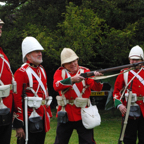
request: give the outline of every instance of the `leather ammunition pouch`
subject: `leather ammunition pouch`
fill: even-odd
[[[0,126],[2,126],[10,124],[11,118],[10,109],[8,108],[3,108],[5,109],[0,109]]]
[[[141,113],[139,105],[135,105],[137,106],[131,106],[130,109],[129,116],[131,117],[135,117],[136,118],[140,117]]]
[[[39,117],[35,117],[29,118],[29,123],[28,121],[29,127],[29,131],[32,133],[42,132],[43,130],[43,121],[41,116],[37,116]]]
[[[57,119],[59,123],[64,123],[68,122],[68,118],[67,113],[66,111],[59,111],[58,114],[58,119]]]
[[[11,87],[11,84],[7,85],[4,85],[0,86],[0,97],[5,97],[9,96]]]

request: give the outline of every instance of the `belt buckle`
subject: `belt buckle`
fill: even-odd
[[[138,101],[143,100],[143,97],[137,97],[137,99]]]
[[[72,99],[73,100],[69,100],[69,104],[73,105],[74,104],[74,100]]]
[[[42,99],[42,103],[40,104],[45,105],[45,102],[47,101],[43,100]]]
[[[11,91],[13,88],[11,83],[10,88]]]

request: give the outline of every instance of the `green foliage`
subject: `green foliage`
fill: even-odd
[[[58,41],[60,44],[60,48],[69,47],[73,49],[78,55],[80,58],[80,64],[91,65],[90,60],[91,58],[95,59],[97,54],[98,53],[94,52],[94,47],[96,46],[96,42],[99,42],[100,35],[102,35],[101,24],[105,21],[102,19],[98,18],[96,14],[90,9],[82,8],[79,7],[74,5],[73,3],[69,3],[69,6],[66,6],[66,13],[62,13],[65,18],[65,20],[61,23],[58,24],[59,29],[58,34],[59,36]]]
[[[51,61],[50,65],[45,67],[49,68],[50,66],[58,67],[60,64],[60,54],[61,50],[65,47],[70,47],[77,53],[80,58],[79,64],[85,65],[91,68],[104,67],[123,64],[127,58],[128,53],[131,47],[137,44],[143,45],[143,18],[144,12],[142,11],[143,7],[143,1],[140,0],[136,2],[137,1],[116,0],[105,0],[101,1],[87,0],[74,4],[71,2],[68,3],[63,0],[59,1],[48,1],[44,0],[40,1],[19,1],[19,4],[15,1],[7,1],[7,5],[0,8],[1,14],[1,18],[3,18],[6,23],[3,34],[3,37],[1,43],[2,46],[7,49],[7,53],[10,60],[15,70],[20,64],[21,54],[21,50],[20,48],[22,40],[27,36],[33,36],[37,38],[45,49],[44,56],[44,61]],[[10,55],[14,50],[16,54]]]
[[[129,50],[136,45],[140,45],[143,49],[144,45],[143,39],[144,35],[144,31],[143,27],[144,23],[144,0],[75,0],[19,0],[21,1],[13,0],[7,0],[5,6],[0,6],[0,17],[5,23],[2,36],[0,39],[1,45],[9,59],[14,72],[22,63],[21,44],[23,39],[27,36],[32,36],[36,38],[41,44],[45,50],[43,54],[43,58],[44,60],[43,64],[47,72],[50,84],[50,93],[53,92],[52,81],[53,81],[52,77],[55,71],[60,65],[60,55],[61,51],[64,47],[68,47],[73,49],[77,54],[80,58],[79,60],[79,64],[88,67],[92,70],[96,69],[101,68],[111,67],[124,64],[129,63],[128,58]]]

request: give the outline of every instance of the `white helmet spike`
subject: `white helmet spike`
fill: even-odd
[[[22,61],[25,62],[26,62],[26,55],[31,52],[33,51],[40,50],[44,50],[44,49],[41,45],[34,37],[29,36],[25,38],[22,43]]]
[[[73,61],[79,58],[73,50],[69,48],[64,48],[61,53],[61,66],[66,63],[68,63]]]
[[[143,49],[139,46],[137,45],[133,47],[130,51],[129,55],[129,59],[140,59],[144,60],[144,56]]]

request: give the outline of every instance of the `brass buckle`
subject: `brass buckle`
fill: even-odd
[[[42,101],[41,105],[45,105],[46,104],[46,100],[42,100]]]
[[[143,100],[143,97],[137,97],[137,101]]]

